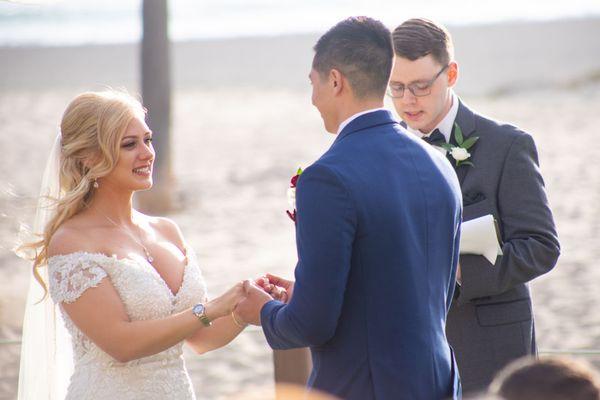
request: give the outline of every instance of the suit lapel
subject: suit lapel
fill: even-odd
[[[455,121],[461,128],[465,139],[472,135],[476,131],[475,114],[459,99],[459,107]],[[456,162],[452,157],[448,151],[446,157],[454,168],[461,186],[461,188],[469,170],[474,167],[467,165],[462,165],[456,168]],[[454,127],[449,142],[454,146],[458,146],[455,139],[454,132]],[[477,143],[468,151],[471,153],[477,149]],[[407,124],[403,121],[399,123],[403,128],[407,128]]]
[[[459,99],[459,109],[455,121],[461,129],[465,140],[472,135],[476,130],[475,117],[474,113]],[[461,188],[468,173],[475,166],[463,165],[456,167],[456,162],[449,153],[447,155],[455,170],[461,186]],[[454,127],[451,135],[450,142],[452,145],[457,146],[454,133]],[[473,154],[477,147],[477,143],[468,151]]]

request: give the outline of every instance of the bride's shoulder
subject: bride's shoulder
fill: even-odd
[[[67,222],[60,226],[52,236],[47,251],[48,259],[47,263],[48,269],[48,286],[51,297],[55,303],[65,302],[69,303],[74,301],[88,288],[98,286],[107,275],[105,267],[116,264],[117,259],[106,255],[95,248],[93,229],[81,224]]]
[[[90,246],[93,242],[91,239],[89,232],[76,224],[65,223],[56,230],[50,239],[47,250],[48,257],[92,250]]]

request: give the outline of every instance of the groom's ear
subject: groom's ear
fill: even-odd
[[[338,95],[341,91],[343,86],[343,76],[340,71],[336,69],[331,69],[329,79],[332,86],[333,91],[334,95]]]

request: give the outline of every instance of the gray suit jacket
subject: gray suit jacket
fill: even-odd
[[[557,234],[540,172],[536,147],[531,136],[515,127],[488,119],[473,112],[461,102],[456,119],[465,137],[478,136],[478,140],[471,150],[473,166],[461,166],[456,169],[463,195],[463,221],[489,214],[493,214],[498,221],[503,253],[492,266],[483,256],[465,255],[460,257],[462,284],[458,290],[448,316],[446,330],[449,341],[455,350],[464,392],[486,388],[498,370],[515,358],[536,352],[534,325],[530,293],[527,282],[551,270],[556,264],[560,250]]]

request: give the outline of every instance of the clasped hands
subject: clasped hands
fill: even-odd
[[[232,311],[232,316],[237,324],[241,323],[245,324],[260,325],[260,312],[264,304],[272,300],[277,300],[286,303],[291,299],[293,292],[294,282],[279,277],[271,274],[267,274],[253,280],[249,279],[243,282],[243,289],[244,295],[239,298]]]

